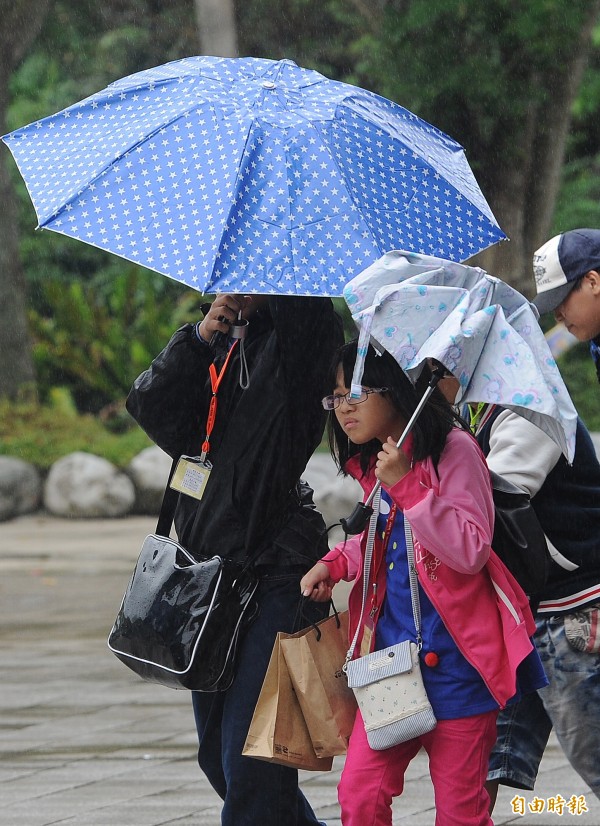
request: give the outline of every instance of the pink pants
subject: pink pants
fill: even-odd
[[[422,746],[429,756],[429,768],[434,790],[436,813],[435,826],[494,826],[488,812],[489,798],[484,786],[488,769],[488,759],[496,738],[496,710],[485,714],[453,720],[438,721],[436,728],[430,733],[383,751],[372,750],[368,745],[361,715],[357,714],[338,791],[343,826],[392,826],[392,799],[402,793],[406,768]]]

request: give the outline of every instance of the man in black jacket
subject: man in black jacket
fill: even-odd
[[[300,791],[296,770],[242,756],[242,750],[277,631],[291,632],[323,615],[317,603],[310,603],[299,618],[299,579],[327,549],[322,517],[315,509],[306,485],[299,482],[307,462],[321,440],[326,415],[321,405],[328,368],[336,348],[343,342],[342,328],[329,299],[289,297],[268,298],[219,294],[198,325],[187,325],[176,332],[165,349],[136,381],[127,399],[127,409],[155,442],[175,459],[183,456],[200,457],[210,474],[201,499],[181,493],[174,521],[179,542],[198,557],[221,555],[243,560],[251,556],[260,575],[258,616],[242,641],[235,680],[229,691],[212,694],[192,692],[199,742],[198,763],[223,801],[222,826],[316,826],[315,814]],[[248,321],[246,338],[230,339],[229,333]]]
[[[576,448],[572,465],[568,464],[560,449],[547,434],[520,415],[499,405],[483,404],[466,410],[474,434],[481,447],[490,468],[528,494],[537,517],[546,536],[551,558],[548,579],[542,591],[536,594],[536,632],[533,638],[550,684],[514,702],[500,712],[497,722],[498,736],[490,758],[487,787],[493,810],[500,783],[518,789],[533,790],[543,754],[553,728],[569,762],[596,795],[600,798],[600,764],[597,757],[600,746],[600,466],[591,437],[581,420],[577,421]],[[459,382],[454,377],[442,379],[439,386],[448,400],[454,402],[459,388]]]

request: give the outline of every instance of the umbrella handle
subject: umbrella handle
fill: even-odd
[[[340,519],[340,523],[346,536],[354,535],[362,532],[368,523],[374,509],[366,503],[358,502],[349,517]],[[379,481],[373,490],[372,494],[376,493],[377,487],[380,484]],[[369,500],[372,501],[372,496],[370,495]]]
[[[371,505],[382,484],[378,479],[371,492],[364,503],[358,502],[349,517],[340,519],[340,523],[346,535],[354,535],[364,530],[373,512]],[[440,380],[448,375],[446,368],[441,364],[433,370],[428,386],[397,443],[395,447],[400,448],[412,430],[416,421]]]

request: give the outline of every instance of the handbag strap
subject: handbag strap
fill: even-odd
[[[179,496],[178,492],[170,487],[170,483],[178,462],[178,458],[174,458],[166,485],[161,504],[156,530],[156,534],[159,536],[169,537]]]
[[[363,569],[363,587],[361,612],[354,636],[345,660],[344,669],[353,656],[361,629],[368,596],[370,572],[374,546],[374,541],[379,513],[381,494],[380,490],[378,490],[373,501],[373,511],[369,524]],[[414,553],[414,544],[411,526],[404,515],[404,528],[406,543],[412,608],[415,625],[418,651],[422,646],[421,618],[417,576]]]

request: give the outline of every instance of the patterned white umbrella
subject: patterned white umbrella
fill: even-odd
[[[243,292],[339,296],[346,281],[391,248],[405,248],[462,261],[504,238],[457,142],[402,107],[368,91],[327,78],[287,60],[276,61],[254,58],[191,57],[126,77],[71,107],[4,137],[26,182],[41,227],[71,236],[162,273],[202,292]]]
[[[574,457],[577,414],[539,324],[537,311],[529,301],[511,286],[480,269],[429,256],[394,250],[386,254],[349,282],[344,289],[344,297],[360,330],[359,344],[351,391],[359,391],[368,341],[391,353],[412,381],[416,380],[427,358],[436,359],[461,383],[456,403],[481,402],[500,404],[523,416],[546,432],[559,445],[570,463]]]

